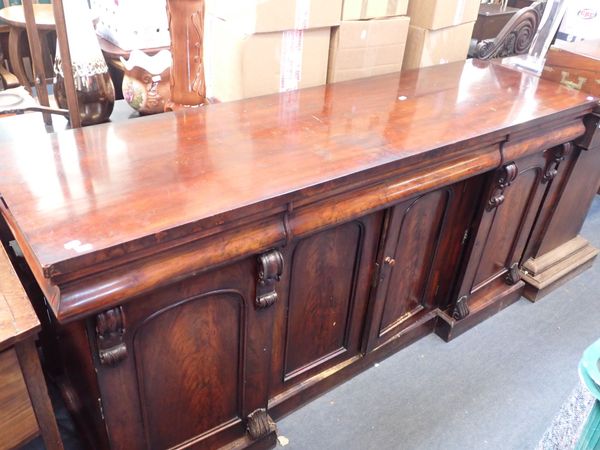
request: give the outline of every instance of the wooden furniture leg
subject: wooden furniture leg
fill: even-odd
[[[26,74],[20,52],[22,41],[24,34],[24,30],[16,27],[11,27],[9,34],[9,59],[12,70],[18,79],[21,85],[31,92],[31,88]]]
[[[41,367],[34,341],[31,339],[15,344],[16,351],[33,407],[37,419],[44,444],[47,450],[63,450],[63,447],[46,386],[46,384]]]

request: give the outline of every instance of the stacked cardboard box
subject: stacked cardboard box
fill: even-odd
[[[340,24],[342,0],[313,1],[307,0],[209,0],[206,5],[205,32],[205,66],[208,96],[224,101],[228,101],[320,85],[326,82],[331,27]]]
[[[463,60],[466,58],[475,21],[477,17],[481,0],[409,0],[408,13],[411,18],[404,60],[403,69],[410,69]]]
[[[409,19],[406,15],[409,0],[344,0],[341,24],[332,30],[331,43],[329,55],[328,82],[335,82],[401,71],[409,23]]]

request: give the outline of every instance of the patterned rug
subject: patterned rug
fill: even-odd
[[[557,415],[537,446],[536,450],[567,450],[574,449],[594,402],[594,398],[583,384],[579,384],[573,391]]]

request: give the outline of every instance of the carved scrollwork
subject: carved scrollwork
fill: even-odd
[[[516,178],[518,174],[518,169],[515,163],[510,163],[502,167],[502,172],[497,181],[487,205],[488,211],[493,209],[497,207],[503,203],[505,199],[504,191]]]
[[[269,434],[276,431],[276,425],[265,409],[257,409],[248,415],[247,420],[247,432],[252,440],[256,440]]]
[[[517,262],[514,262],[510,267],[507,274],[506,275],[505,280],[507,284],[512,285],[516,284],[521,278],[520,279],[520,274],[519,267]]]
[[[557,176],[560,163],[564,160],[566,155],[572,151],[573,145],[570,141],[564,144],[555,148],[552,160],[550,161],[548,166],[542,178],[542,183],[546,183],[552,180]]]
[[[473,56],[478,59],[483,59],[485,60],[498,57],[505,57],[527,53],[539,26],[544,10],[546,2],[538,1],[530,6],[519,10],[504,27],[500,32],[496,38],[483,40],[477,43]]]
[[[96,338],[100,363],[103,365],[107,365],[111,366],[115,365],[127,357],[127,348],[123,339],[125,331],[125,319],[122,307],[118,307],[101,313],[96,316]]]
[[[459,298],[456,303],[452,315],[453,319],[457,320],[461,320],[468,316],[470,313],[468,306],[468,298],[466,295]]]
[[[274,304],[277,299],[277,294],[275,290],[275,283],[280,280],[283,269],[283,256],[279,250],[274,249],[258,256],[258,264],[259,268],[256,299],[255,303],[257,308],[266,308]]]

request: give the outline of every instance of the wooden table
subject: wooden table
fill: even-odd
[[[431,332],[450,340],[525,295],[534,301],[592,263],[598,251],[577,236],[595,192],[588,180],[600,173],[599,118],[596,99],[547,80],[487,62],[467,61],[143,118],[38,137],[26,136],[0,144],[0,213],[25,254],[25,258],[47,301],[34,299],[35,304],[49,308],[58,339],[45,342],[47,352],[63,363],[66,398],[98,447],[135,449],[197,446],[203,448],[263,448],[275,445],[275,419]]]
[[[10,28],[9,35],[9,59],[13,71],[19,80],[20,84],[27,87],[31,86],[24,67],[23,62],[24,53],[28,47],[27,40],[24,10],[21,5],[13,5],[0,10],[0,19],[4,20]],[[52,64],[50,52],[48,45],[48,33],[55,30],[55,26],[53,10],[51,4],[33,4],[36,27],[41,32],[41,42],[43,46],[43,54],[45,65],[47,71],[52,69]]]
[[[13,268],[4,248],[0,245],[0,420],[0,449],[17,448],[40,434],[47,449],[59,449],[63,448],[38,357],[35,341],[40,328],[40,324]]]

